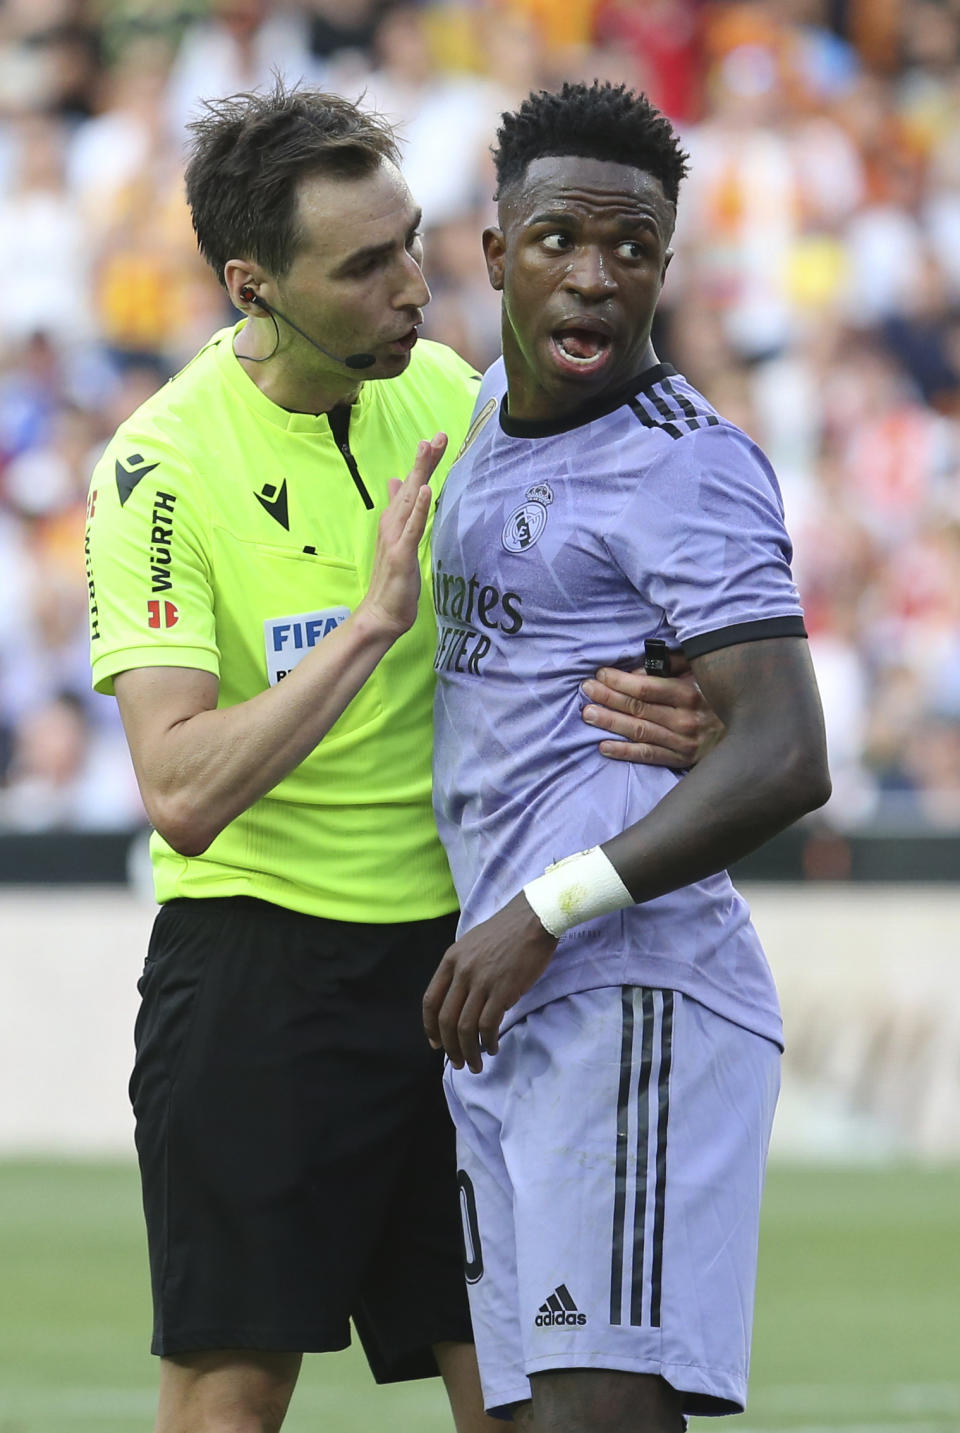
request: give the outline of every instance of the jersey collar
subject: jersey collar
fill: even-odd
[[[570,415],[558,420],[524,420],[512,418],[508,412],[506,392],[501,400],[499,416],[502,431],[510,437],[539,438],[570,431],[610,414],[638,393],[648,389],[665,378],[676,375],[676,369],[669,363],[659,363],[647,369],[613,392],[578,408]]]
[[[247,320],[241,320],[232,327],[222,330],[211,339],[210,343],[216,345],[216,358],[222,373],[240,400],[264,422],[290,432],[313,433],[329,433],[329,421],[326,412],[318,415],[288,411],[276,404],[262,392],[237,359],[233,346],[233,338]],[[355,421],[366,406],[366,383],[360,387],[357,400],[352,409],[352,416]]]

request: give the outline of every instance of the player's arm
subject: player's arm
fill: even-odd
[[[618,739],[601,739],[597,747],[601,755],[613,760],[661,766],[679,770],[689,768],[701,760],[723,735],[723,723],[707,703],[689,665],[679,652],[670,653],[670,673],[667,677],[650,675],[642,668],[625,671],[612,667],[601,668],[582,688],[589,704],[583,708],[582,717],[587,724]]]
[[[830,791],[822,713],[807,640],[799,636],[774,638],[724,647],[693,659],[693,672],[709,704],[723,721],[724,736],[703,761],[644,818],[602,847],[635,901],[645,901],[725,868],[828,799]]]
[[[578,856],[530,884],[493,917],[472,930],[446,952],[423,1000],[425,1028],[432,1043],[442,1045],[455,1065],[481,1069],[481,1051],[496,1053],[498,1030],[504,1014],[544,971],[564,930],[609,911],[658,896],[716,873],[825,801],[830,793],[821,707],[806,640],[799,637],[779,637],[726,647],[694,659],[694,676],[725,727],[723,737],[704,758],[649,814],[585,858]]]
[[[418,546],[425,529],[430,500],[429,479],[445,448],[442,434],[431,443],[421,443],[413,469],[404,483],[393,482],[391,500],[380,521],[377,551],[368,591],[354,613],[318,645],[279,683],[234,706],[217,710],[218,678],[209,672],[181,667],[140,667],[117,674],[114,686],[144,803],[152,823],[174,849],[185,855],[199,855],[226,826],[294,769],[325,736],[395,641],[415,621],[420,587]]]

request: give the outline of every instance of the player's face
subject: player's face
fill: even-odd
[[[261,288],[262,295],[335,355],[371,352],[378,362],[363,371],[363,379],[396,376],[407,367],[430,294],[421,270],[422,248],[419,231],[421,214],[398,168],[386,161],[374,173],[358,178],[315,176],[302,180],[298,193],[297,222],[300,238],[294,261],[284,276]],[[304,365],[343,375],[344,370],[292,335]]]
[[[512,417],[554,419],[623,385],[656,360],[650,345],[651,324],[670,256],[669,243],[676,214],[658,179],[632,166],[572,156],[551,156],[532,161],[523,180],[501,200],[501,228],[486,231],[484,244],[491,284],[503,292],[503,345],[510,387],[509,404]]]

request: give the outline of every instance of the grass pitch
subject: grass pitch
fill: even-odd
[[[957,1433],[960,1428],[960,1168],[847,1170],[777,1167],[768,1175],[750,1405],[746,1417],[722,1424],[694,1419],[694,1430],[730,1428],[731,1433],[887,1433]],[[132,1166],[76,1163],[0,1162],[0,1433],[150,1433],[156,1363],[147,1353],[149,1298],[136,1173]],[[387,1426],[394,1433],[451,1433],[443,1396],[436,1380],[379,1390],[371,1382],[357,1347],[346,1353],[307,1358],[284,1433],[370,1433]]]

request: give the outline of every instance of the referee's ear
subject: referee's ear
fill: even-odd
[[[503,232],[499,227],[491,226],[484,230],[482,238],[484,254],[487,267],[488,277],[492,288],[497,291],[502,291],[503,286],[505,259],[505,240]]]

